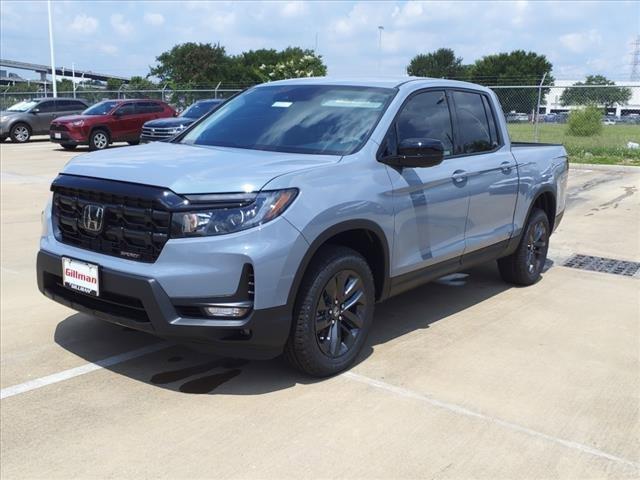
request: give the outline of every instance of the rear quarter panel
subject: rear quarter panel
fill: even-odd
[[[519,181],[518,197],[514,217],[514,234],[519,234],[526,223],[531,204],[543,192],[551,192],[556,200],[556,216],[565,210],[566,202],[566,192],[568,173],[567,155],[564,147],[560,145],[536,145],[524,146],[512,145],[512,152],[518,165]]]

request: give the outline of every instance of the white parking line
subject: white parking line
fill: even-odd
[[[63,381],[82,375],[104,368],[128,361],[166,348],[172,344],[168,342],[161,342],[152,345],[109,357],[94,363],[88,363],[84,365],[63,371],[0,390],[0,400]]]
[[[438,400],[429,395],[420,393],[396,386],[352,372],[346,372],[343,376],[352,380],[408,398],[421,401],[436,407],[447,410],[454,413],[487,421],[505,428],[522,433],[537,438],[561,445],[565,447],[638,469],[640,468],[640,463],[616,456],[580,443],[559,438],[531,429],[521,425],[490,416],[479,412],[474,411],[462,406]]]

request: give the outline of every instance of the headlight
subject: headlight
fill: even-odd
[[[183,129],[184,131],[185,126],[183,125],[179,125],[181,126],[174,127],[170,130],[169,131],[170,134],[175,134],[180,133]]]
[[[72,126],[81,127],[84,125],[84,120],[78,120],[76,121],[71,122],[71,123]]]
[[[284,190],[261,192],[257,194],[241,194],[232,196],[216,195],[198,195],[197,201],[203,202],[208,200],[215,203],[199,210],[195,204],[193,210],[184,212],[176,212],[172,214],[171,236],[175,238],[186,237],[196,237],[220,235],[236,232],[264,224],[272,220],[282,214],[295,198],[298,193],[297,189],[288,189]],[[187,197],[196,200],[196,196],[191,197]],[[221,205],[217,208],[215,204]]]

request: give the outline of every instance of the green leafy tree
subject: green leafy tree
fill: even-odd
[[[603,127],[602,122],[602,112],[600,108],[594,105],[590,105],[573,111],[569,114],[567,132],[569,135],[576,136],[581,136],[585,137],[597,135],[601,133]]]
[[[469,67],[462,64],[462,58],[456,56],[453,50],[448,48],[441,48],[435,51],[425,54],[419,54],[413,57],[406,69],[408,74],[413,76],[456,79],[465,79],[468,73]]]
[[[306,49],[302,49],[298,47],[289,47],[273,56],[271,53],[266,61],[259,64],[253,64],[254,70],[257,66],[257,71],[261,79],[265,81],[317,76],[325,76],[328,71],[322,60],[321,55],[317,55],[313,50]]]
[[[476,83],[489,86],[505,86],[538,85],[546,73],[544,85],[553,85],[554,79],[551,74],[552,65],[545,56],[532,52],[526,52],[521,49],[507,53],[502,53],[486,56],[475,62],[470,75],[470,80]],[[530,112],[535,109],[537,103],[538,89],[501,88],[495,90],[505,111]],[[548,92],[549,88],[542,88],[542,102]]]
[[[227,55],[224,47],[218,44],[188,42],[174,46],[171,50],[164,52],[156,58],[158,64],[150,69],[150,75],[158,78],[162,84],[167,83],[175,87],[186,87],[200,85],[215,85],[218,81],[226,81],[231,61]]]
[[[576,105],[593,105],[597,106],[608,107],[627,104],[632,95],[631,89],[624,87],[616,87],[614,82],[601,75],[589,75],[584,82],[579,82],[575,83],[573,88],[570,87],[564,90],[559,100],[563,106]],[[588,87],[593,84],[595,87]]]
[[[61,78],[63,79],[57,81],[56,83],[58,95],[65,94],[69,94],[73,92],[73,81],[65,78]]]
[[[120,79],[108,78],[106,84],[106,89],[110,91],[116,91],[120,89],[124,82]]]

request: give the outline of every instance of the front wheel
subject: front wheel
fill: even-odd
[[[89,150],[101,150],[107,148],[109,141],[108,133],[103,130],[94,130],[91,134],[89,140]]]
[[[514,253],[498,260],[498,267],[503,280],[517,285],[528,286],[538,281],[545,264],[549,245],[550,229],[549,221],[545,212],[539,209],[534,209],[531,213],[519,244]]]
[[[20,143],[25,143],[29,141],[31,135],[31,131],[30,127],[26,124],[22,123],[17,123],[11,128],[10,135],[13,142]]]
[[[335,374],[351,366],[362,348],[372,324],[375,299],[375,289],[372,273],[365,259],[358,253],[351,249],[340,246],[326,246],[318,253],[308,268],[300,287],[294,311],[292,331],[285,347],[285,357],[297,369],[309,375],[323,377]]]

